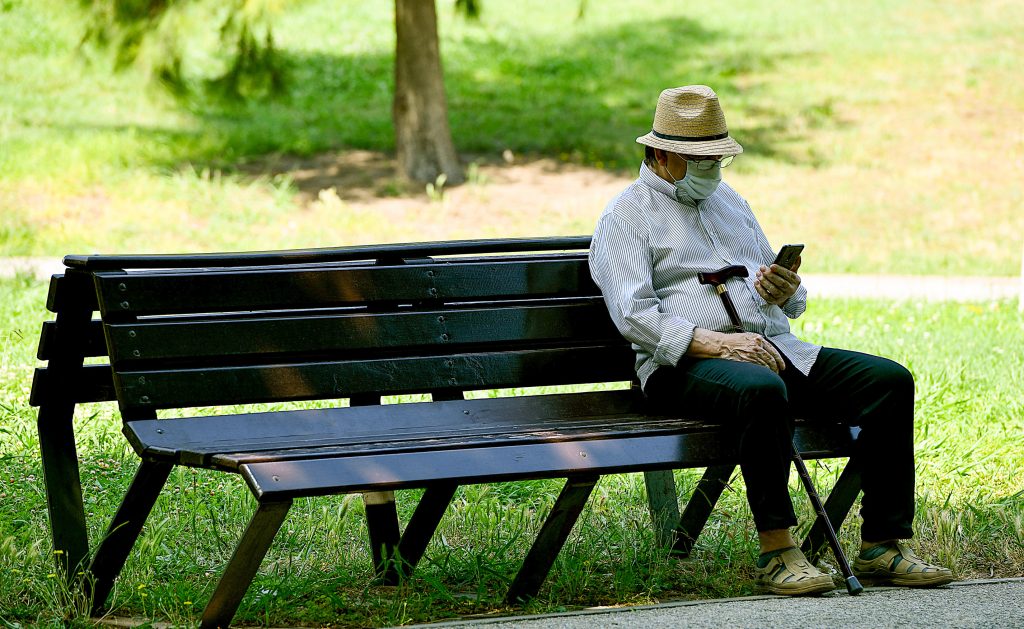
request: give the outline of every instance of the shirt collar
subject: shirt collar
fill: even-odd
[[[676,195],[676,188],[674,184],[667,181],[658,175],[643,161],[640,168],[639,180],[651,188],[669,197],[674,201],[679,202]],[[690,207],[697,207],[689,198],[685,199],[691,203],[681,203]]]

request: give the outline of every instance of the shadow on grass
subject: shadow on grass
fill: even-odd
[[[719,93],[733,132],[748,154],[797,163],[810,158],[786,151],[785,145],[802,140],[807,130],[836,122],[830,103],[811,103],[799,112],[773,102],[755,79],[793,59],[763,52],[754,41],[739,41],[683,18],[670,20],[628,21],[609,29],[574,33],[568,28],[564,38],[553,42],[537,36],[500,39],[484,27],[468,30],[460,43],[442,42],[451,128],[459,152],[479,162],[497,161],[506,149],[518,155],[550,156],[558,160],[618,171],[633,170],[642,155],[633,138],[648,132],[659,92],[666,87],[694,83],[709,84]],[[328,151],[358,149],[391,155],[395,146],[392,126],[393,60],[392,54],[312,54],[283,51],[290,79],[287,95],[275,100],[238,102],[197,99],[185,104],[196,120],[194,132],[126,127],[131,133],[154,136],[141,158],[160,167],[174,168],[182,163],[250,174],[273,174],[318,167],[307,157]]]

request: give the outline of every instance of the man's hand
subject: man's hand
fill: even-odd
[[[799,257],[791,269],[787,269],[774,264],[769,267],[761,266],[757,274],[754,286],[760,296],[768,303],[781,306],[794,294],[800,285],[802,278],[795,272],[799,269],[801,262]]]
[[[719,358],[762,365],[777,373],[785,369],[785,363],[779,351],[765,338],[755,333],[722,333],[696,328],[686,355],[699,358]]]
[[[725,359],[762,365],[777,373],[785,369],[785,363],[778,350],[762,336],[752,333],[737,333],[733,334],[725,334],[723,339],[720,357]]]

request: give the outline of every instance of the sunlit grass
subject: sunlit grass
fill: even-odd
[[[1024,5],[1008,0],[973,5],[929,0],[801,3],[741,2],[691,18],[669,2],[588,2],[584,19],[576,19],[576,3],[537,2],[490,2],[480,22],[466,22],[441,1],[440,28],[453,135],[467,161],[498,162],[506,148],[521,157],[547,157],[631,177],[640,154],[632,139],[648,130],[658,90],[679,84],[708,83],[719,91],[733,132],[748,151],[726,173],[730,182],[748,198],[773,242],[805,242],[805,271],[1014,275],[1019,269],[1024,226],[1020,123],[1024,105],[1024,83],[1018,80]],[[554,210],[513,198],[493,198],[482,215],[429,203],[425,192],[406,204],[373,207],[326,196],[321,203],[306,203],[286,178],[241,176],[239,169],[272,155],[312,156],[327,151],[355,149],[390,152],[394,141],[390,120],[394,37],[390,3],[318,1],[287,4],[277,19],[276,38],[292,77],[288,99],[237,104],[194,98],[179,103],[145,85],[144,71],[112,75],[102,55],[78,46],[84,24],[76,9],[56,0],[10,0],[0,23],[0,255],[61,255],[71,252],[184,251],[322,246],[415,239],[425,229],[430,239],[589,233],[605,200],[568,195]],[[197,46],[192,63],[200,73],[205,58]],[[383,185],[406,201],[403,188]]]

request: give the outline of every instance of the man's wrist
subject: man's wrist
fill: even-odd
[[[695,328],[691,342],[685,353],[686,356],[697,358],[713,358],[721,356],[724,346],[725,334],[701,328]]]

